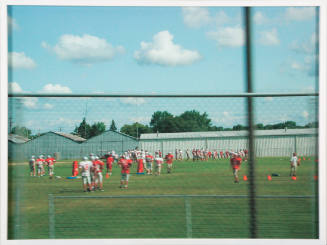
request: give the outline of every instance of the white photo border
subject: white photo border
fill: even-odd
[[[1,43],[0,58],[0,114],[0,140],[0,185],[1,189],[0,216],[0,243],[4,245],[13,245],[28,244],[35,245],[47,243],[49,245],[57,243],[65,243],[82,245],[94,242],[98,244],[140,244],[144,245],[151,244],[177,244],[181,245],[188,244],[249,244],[253,245],[262,244],[268,245],[272,244],[321,245],[326,244],[326,197],[327,193],[326,182],[326,149],[326,128],[327,124],[326,117],[327,104],[326,95],[327,91],[326,78],[326,29],[327,1],[323,0],[295,0],[291,1],[281,0],[206,0],[201,1],[197,0],[119,0],[11,0],[2,0],[0,3],[0,45]],[[245,6],[269,6],[273,7],[280,6],[320,6],[320,31],[319,42],[320,46],[319,63],[319,161],[319,239],[74,239],[60,240],[56,239],[20,240],[7,240],[8,198],[8,133],[8,69],[8,41],[7,18],[7,7],[11,5],[46,6],[159,6],[236,6],[240,7]]]

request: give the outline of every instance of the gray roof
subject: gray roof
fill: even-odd
[[[59,132],[51,132],[53,133],[67,138],[72,140],[76,142],[83,142],[87,139],[85,139],[79,136],[67,133]]]
[[[20,144],[29,141],[29,139],[19,135],[13,134],[9,134],[8,136],[8,140],[14,143]]]
[[[140,138],[141,140],[150,139],[166,139],[189,138],[200,138],[223,137],[243,137],[248,135],[248,131],[243,130],[241,131],[219,131],[197,132],[191,132],[169,133],[151,133],[141,134]],[[317,129],[311,128],[306,129],[290,129],[284,130],[286,129],[263,130],[255,130],[255,135],[257,136],[290,135],[308,135],[317,134]]]

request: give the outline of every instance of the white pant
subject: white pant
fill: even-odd
[[[82,176],[83,184],[91,184],[91,180],[90,176]]]
[[[100,172],[96,174],[95,177],[95,182],[98,183],[102,183],[103,181],[103,177],[102,172]]]

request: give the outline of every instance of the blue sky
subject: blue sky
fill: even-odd
[[[9,88],[14,92],[69,93],[186,93],[218,93],[245,92],[244,59],[244,30],[241,7],[185,7],[56,7],[34,6],[11,6],[8,11],[10,32],[8,36],[9,44]],[[317,91],[313,70],[315,58],[315,8],[287,7],[259,7],[252,10],[254,54],[254,87],[256,92],[310,92]],[[24,124],[35,131],[61,130],[69,132],[81,121],[88,107],[87,118],[88,122],[105,121],[108,125],[114,118],[119,128],[124,124],[136,121],[147,124],[153,112],[157,110],[168,110],[174,114],[193,109],[208,113],[213,120],[214,125],[227,127],[240,123],[245,124],[245,105],[243,99],[227,100],[188,100],[146,99],[129,99],[75,100],[71,103],[62,99],[28,99],[20,100],[21,108],[10,111],[14,118],[14,124]],[[257,122],[273,123],[288,120],[295,120],[299,125],[312,121],[311,105],[308,98],[288,99],[267,98],[257,103]],[[40,115],[42,120],[35,120]]]

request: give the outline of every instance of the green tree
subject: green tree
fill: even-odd
[[[249,128],[246,126],[244,126],[240,124],[236,124],[238,125],[233,126],[232,130],[237,131],[243,130],[247,130]]]
[[[85,118],[83,118],[83,119],[79,126],[77,127],[75,127],[74,132],[76,134],[83,138],[87,139],[90,138],[91,132],[91,126],[87,123]]]
[[[303,127],[308,128],[318,128],[319,127],[318,122],[311,122],[307,124]]]
[[[110,130],[113,131],[117,131],[117,126],[116,128],[115,122],[113,119],[110,126]]]
[[[31,130],[25,127],[16,126],[12,128],[10,133],[25,137],[25,138],[29,138],[30,139],[32,137],[31,132]]]
[[[130,125],[126,124],[120,129],[120,132],[134,137],[139,138],[141,134],[146,133],[151,133],[152,131],[152,130],[149,126],[141,124],[136,122]]]
[[[170,113],[166,111],[156,111],[152,116],[150,123],[151,129],[152,127],[153,132],[162,132],[160,133],[169,132],[178,132],[178,129],[175,121],[174,120],[174,116]]]
[[[90,133],[89,137],[91,137],[99,135],[104,132],[105,132],[106,128],[105,124],[102,122],[97,122],[93,124],[90,129]]]
[[[179,131],[199,132],[200,131],[207,131],[210,129],[211,125],[211,119],[208,118],[208,114],[204,112],[203,114],[195,110],[190,110],[192,111],[186,111],[176,118],[180,119],[177,124],[179,127]]]
[[[260,129],[258,130],[264,129],[264,125],[261,123],[259,123],[255,125],[255,129]]]

